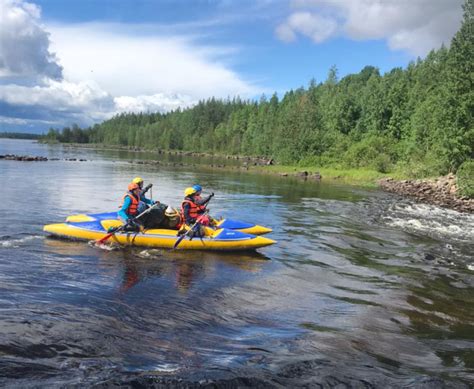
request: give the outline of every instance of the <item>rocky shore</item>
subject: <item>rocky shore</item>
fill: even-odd
[[[404,196],[412,197],[421,202],[435,205],[456,210],[460,212],[474,213],[474,199],[470,199],[459,195],[456,181],[456,177],[453,173],[433,180],[395,180],[391,178],[386,178],[379,181],[379,186],[384,190]]]
[[[385,178],[378,181],[379,187],[386,191],[413,198],[418,201],[456,210],[460,212],[474,213],[474,199],[470,199],[459,195],[455,175],[451,174],[433,180],[395,180],[391,178]],[[242,163],[237,166],[227,166],[224,164],[212,164],[208,167],[217,168],[247,170],[252,167],[273,165],[273,159],[228,156],[228,159],[239,159]],[[322,181],[322,175],[318,172],[312,173],[305,171],[297,171],[293,173],[273,173],[285,177],[290,176],[308,180]],[[31,161],[38,161],[59,160],[59,158],[53,158],[49,159],[41,156],[25,156],[8,154],[6,155],[0,155],[0,160]],[[143,161],[128,161],[131,163],[157,165],[159,164],[177,166],[184,166],[187,164],[180,162],[170,162],[166,163],[155,160],[147,160]],[[203,153],[181,152],[164,152],[162,151],[157,154],[165,153],[174,154],[189,155],[197,157],[209,156],[211,155]],[[87,161],[84,159],[69,158],[63,160],[70,161]],[[340,177],[334,177],[335,180]]]
[[[57,158],[52,158],[48,159],[47,157],[39,156],[19,155],[7,154],[5,155],[0,155],[0,160],[8,160],[19,161],[34,162],[41,161],[39,162],[48,161],[57,161],[61,159]],[[68,161],[80,161],[82,162],[87,160],[85,159],[69,158],[63,160]]]
[[[40,156],[26,156],[28,155],[23,156],[10,154],[5,154],[7,155],[0,155],[0,159],[6,160],[25,161],[48,161],[48,158]]]
[[[275,163],[273,158],[269,158],[262,156],[251,157],[249,156],[220,154],[200,152],[177,150],[151,149],[141,148],[143,147],[127,146],[112,145],[92,144],[64,143],[62,146],[72,148],[82,148],[104,150],[118,150],[142,153],[154,153],[158,155],[168,155],[185,156],[201,158],[203,157],[210,158],[218,158],[230,160],[237,160],[241,162],[243,167],[256,166],[267,166],[272,165]]]

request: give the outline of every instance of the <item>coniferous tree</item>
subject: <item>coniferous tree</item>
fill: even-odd
[[[52,141],[83,143],[87,142],[138,147],[265,156],[287,164],[311,164],[352,167],[369,167],[385,172],[396,166],[414,174],[436,174],[456,170],[463,162],[474,158],[474,0],[465,0],[462,26],[453,39],[449,48],[444,46],[429,53],[426,58],[411,62],[405,69],[397,68],[383,75],[374,66],[366,66],[359,73],[348,75],[339,80],[336,66],[331,67],[323,84],[312,80],[307,87],[288,91],[281,100],[274,94],[269,100],[263,95],[259,101],[244,101],[240,97],[224,100],[209,98],[188,109],[179,109],[166,113],[122,113],[82,131],[76,124],[61,131],[50,129],[44,139]]]

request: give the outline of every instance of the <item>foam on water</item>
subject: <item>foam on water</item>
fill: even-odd
[[[159,364],[154,367],[152,371],[166,373],[171,373],[176,372],[180,370],[180,367],[175,365],[164,363],[163,364]]]
[[[154,365],[150,366],[134,367],[129,367],[127,370],[131,372],[147,372],[160,373],[164,374],[177,373],[180,369],[181,371],[181,367],[177,365],[169,363],[161,363]]]
[[[138,255],[139,256],[143,258],[151,258],[160,256],[163,254],[163,250],[151,249],[146,249],[139,252]]]
[[[105,251],[111,251],[118,250],[120,247],[116,245],[112,244],[103,243],[99,243],[95,241],[90,241],[89,244],[90,246],[98,248]]]
[[[459,212],[430,205],[422,204],[395,204],[390,208],[389,213],[384,218],[388,225],[402,229],[411,232],[420,233],[434,238],[443,239],[451,239],[459,241],[468,242],[474,241],[474,215]]]
[[[0,243],[0,247],[7,248],[15,248],[20,247],[23,243],[36,239],[43,239],[44,237],[40,235],[30,235],[32,236],[27,236],[22,238],[12,239],[8,239],[1,242]]]

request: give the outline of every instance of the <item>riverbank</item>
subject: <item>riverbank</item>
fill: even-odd
[[[322,181],[330,183],[339,183],[370,188],[377,188],[406,197],[411,197],[417,201],[457,210],[461,212],[474,213],[474,199],[459,195],[455,175],[451,174],[447,176],[428,179],[412,179],[399,172],[387,174],[368,169],[342,169],[327,167],[309,167],[277,165],[272,158],[260,157],[253,157],[234,155],[225,155],[210,153],[170,150],[145,149],[136,147],[89,144],[61,144],[66,147],[105,150],[119,150],[142,153],[154,153],[158,155],[171,155],[201,158],[218,158],[224,162],[216,163],[209,163],[208,167],[214,169],[247,171],[262,174],[278,175],[282,177],[291,177],[303,180]],[[165,162],[158,159],[147,159],[145,160],[131,160],[130,163],[151,165],[188,166],[196,166],[195,163],[188,164],[184,162]],[[225,163],[226,160],[234,160],[232,164]]]
[[[375,188],[378,187],[378,180],[390,175],[381,173],[374,170],[361,168],[357,169],[344,169],[328,167],[301,166],[293,165],[280,165],[276,164],[273,158],[258,156],[254,157],[248,156],[174,150],[149,149],[131,146],[126,146],[91,144],[63,143],[63,147],[92,149],[99,150],[117,150],[138,153],[149,153],[156,154],[158,159],[160,155],[170,155],[187,157],[220,159],[220,162],[212,162],[207,165],[211,168],[227,170],[238,170],[277,175],[284,177],[295,177],[303,179],[314,180],[318,181],[324,178],[325,181],[332,181],[352,185]],[[132,163],[156,165],[187,166],[185,162],[167,162],[157,159],[145,159],[147,160],[129,161]],[[407,178],[397,173],[390,176],[397,179]],[[226,163],[225,160],[232,161],[232,163]]]
[[[323,168],[316,170],[310,168],[306,169],[298,169],[291,167],[272,166],[256,169],[265,172],[270,172],[287,177],[298,177],[302,179],[330,182],[339,182],[350,185],[379,188],[385,191],[403,196],[412,198],[418,202],[436,205],[441,207],[453,209],[460,212],[469,213],[474,213],[474,199],[459,194],[456,175],[452,174],[432,179],[408,179],[400,175],[393,175],[383,174],[372,170],[358,169],[340,170],[328,168]]]
[[[383,190],[405,196],[411,197],[420,202],[432,204],[442,207],[454,209],[460,212],[474,213],[474,199],[459,195],[456,177],[453,173],[445,176],[429,180],[395,180],[391,178],[384,178],[379,181],[379,185]]]

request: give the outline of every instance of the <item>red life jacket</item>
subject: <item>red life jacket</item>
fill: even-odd
[[[196,219],[199,217],[202,212],[200,212],[201,209],[202,208],[192,201],[188,199],[186,199],[182,202],[181,207],[181,212],[182,220],[185,222],[186,218],[184,214],[184,206],[185,204],[189,204],[189,217]]]
[[[200,214],[204,213],[205,209],[206,209],[206,205],[199,205],[195,204],[198,206],[200,212],[199,212]],[[197,203],[202,200],[202,197],[199,195],[195,195],[194,198],[196,203]]]
[[[122,206],[127,196],[130,197],[131,201],[131,202],[127,210],[126,211],[127,215],[132,216],[134,216],[138,214],[139,199],[135,197],[132,193],[128,192],[123,196]]]

